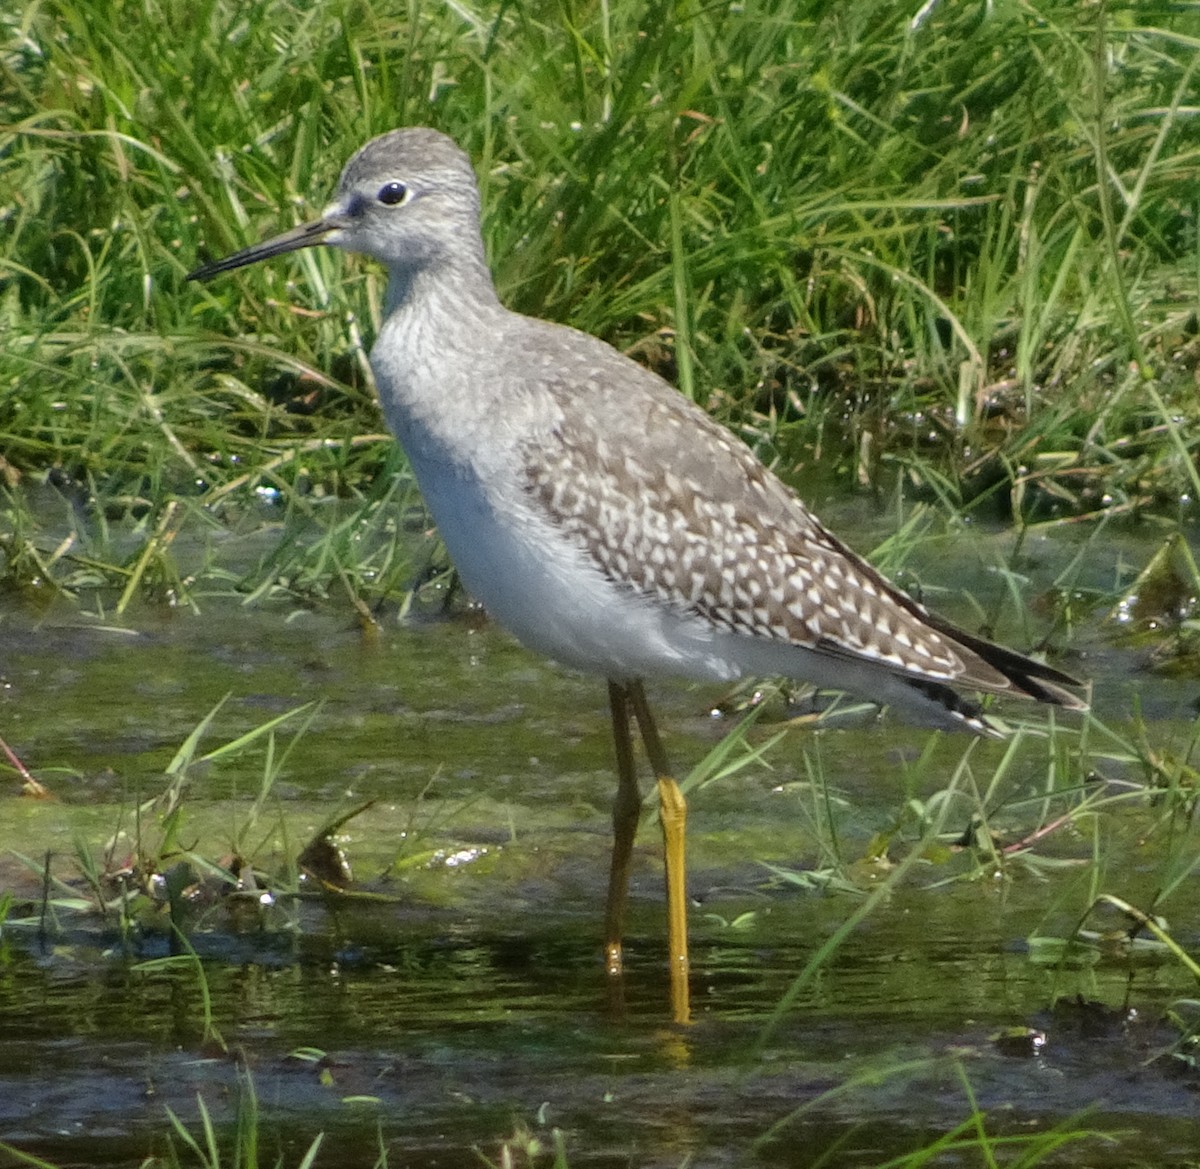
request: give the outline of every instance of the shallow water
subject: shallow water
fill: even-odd
[[[1043,1133],[1060,1122],[1117,1135],[1065,1146],[1042,1164],[1194,1166],[1200,1139],[1196,1072],[1165,1051],[1179,1035],[1163,1012],[1196,989],[1183,966],[1160,947],[1128,954],[1112,939],[1065,969],[1039,961],[1027,938],[1068,935],[1098,891],[1144,904],[1199,852],[1189,821],[1164,825],[1163,803],[1135,791],[1145,776],[1092,728],[1095,770],[1131,799],[1038,841],[1033,864],[1013,858],[1001,876],[973,850],[932,849],[800,988],[798,974],[889,871],[860,859],[912,804],[942,792],[965,755],[969,771],[950,800],[946,834],[961,832],[1006,748],[873,721],[811,735],[797,729],[759,765],[695,791],[690,824],[694,1025],[668,1023],[657,832],[649,821],[640,836],[625,981],[618,994],[603,976],[599,946],[612,785],[603,685],[537,661],[472,612],[363,631],[345,608],[255,605],[213,596],[190,611],[142,611],[119,623],[64,604],[36,614],[10,605],[0,616],[0,732],[54,793],[53,802],[4,796],[0,890],[14,895],[0,941],[0,1138],[57,1163],[130,1166],[166,1148],[168,1107],[194,1129],[203,1105],[226,1132],[251,1084],[260,1104],[264,1155],[293,1164],[316,1133],[327,1133],[319,1163],[374,1164],[381,1142],[392,1164],[477,1165],[507,1141],[518,1165],[527,1135],[551,1144],[559,1128],[571,1165],[775,1164],[869,1166],[931,1144],[981,1109],[993,1138]],[[111,870],[164,847],[163,773],[188,735],[220,702],[197,756],[308,702],[320,705],[279,725],[275,738],[188,768],[166,859],[249,857],[276,891],[270,906],[219,895],[210,881],[180,912],[201,965],[145,966],[173,949],[160,912],[131,926],[62,904],[42,914],[42,867],[68,883],[50,892],[87,896],[76,852]],[[1149,674],[1139,651],[1115,645],[1093,618],[1063,664],[1094,676],[1098,717],[1129,735],[1135,693],[1150,742],[1181,751],[1189,736],[1195,683]],[[710,712],[720,694],[667,682],[652,691],[670,750],[686,771],[731,725]],[[1044,741],[1027,735],[1005,774],[992,828],[1017,840],[1034,825],[1047,782]],[[294,855],[331,816],[373,800],[337,834],[358,883],[348,895],[294,885]],[[922,578],[999,596],[1004,581],[979,570],[1005,538],[981,533],[930,552]],[[1073,580],[1101,591],[1148,554],[1137,534],[1115,535]],[[1038,593],[1073,556],[1076,534],[1030,542],[1023,563]],[[1172,936],[1194,955],[1200,947],[1200,900],[1188,875],[1166,907]],[[861,891],[804,888],[776,874],[827,868],[836,846]],[[932,1164],[978,1164],[980,1154],[944,1149]],[[760,743],[777,729],[775,704],[751,736]],[[869,547],[883,525],[877,516],[853,541]],[[1066,719],[1061,751],[1069,755],[1080,720]],[[903,857],[917,839],[911,823],[892,851]],[[927,599],[965,621],[971,614],[933,593]],[[1045,1044],[1001,1034],[1012,1028],[1044,1033]],[[264,773],[291,746],[261,802]],[[1124,921],[1113,912],[1088,924],[1119,931]],[[997,632],[1020,642],[1018,622]],[[212,999],[206,1028],[201,983]]]

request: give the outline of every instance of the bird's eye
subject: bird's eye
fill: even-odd
[[[398,205],[406,199],[408,192],[406,185],[399,181],[392,181],[385,184],[378,193],[377,198],[380,203],[391,206]]]

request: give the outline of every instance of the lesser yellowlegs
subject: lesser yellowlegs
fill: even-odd
[[[508,311],[499,301],[483,252],[478,187],[469,158],[451,139],[431,129],[403,129],[374,138],[351,158],[322,217],[190,273],[197,280],[301,248],[321,243],[368,255],[387,266],[389,278],[383,324],[370,357],[382,405],[463,583],[497,621],[528,646],[564,664],[607,677],[619,775],[605,937],[608,970],[618,975],[630,860],[641,804],[633,757],[631,719],[636,723],[657,778],[666,855],[673,1008],[678,1019],[688,1014],[683,798],[672,777],[643,690],[643,677],[667,674],[723,683],[746,675],[783,676],[858,694],[927,725],[989,733],[992,729],[977,705],[954,689],[1017,696],[1079,710],[1074,679],[1051,667],[985,641],[931,614],[843,544],[740,442],[655,374],[589,334]]]

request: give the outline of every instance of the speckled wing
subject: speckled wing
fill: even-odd
[[[530,453],[527,487],[554,521],[577,542],[610,579],[731,632],[879,664],[920,681],[963,685],[980,691],[1022,693],[1065,705],[1082,706],[1076,697],[1053,683],[1072,684],[1066,675],[965,633],[932,615],[829,533],[803,504],[733,436],[652,375],[640,370],[641,378],[654,379],[656,392],[631,394],[623,426],[614,430],[612,409],[604,407],[605,426],[591,425],[586,400],[576,399],[578,414]],[[620,444],[620,429],[629,434],[629,444]]]

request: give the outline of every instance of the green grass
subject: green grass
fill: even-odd
[[[1188,100],[1200,34],[1194,15],[1170,6],[937,3],[915,28],[904,5],[788,3],[453,7],[210,1],[185,8],[101,3],[40,3],[0,19],[5,83],[0,98],[0,313],[7,339],[0,360],[0,469],[10,485],[0,513],[0,572],[11,587],[109,588],[177,599],[220,567],[207,558],[193,574],[172,566],[171,539],[185,525],[253,523],[262,493],[324,532],[344,522],[313,502],[341,496],[362,513],[400,477],[371,395],[363,354],[375,327],[381,275],[367,263],[312,252],[202,289],[182,282],[199,257],[226,252],[320,207],[347,156],[370,135],[401,124],[433,124],[456,136],[478,161],[488,243],[501,292],[513,308],[577,325],[629,350],[675,379],[793,478],[818,443],[847,481],[883,482],[899,467],[917,489],[959,508],[978,500],[1026,519],[1101,513],[1186,513],[1195,493],[1199,139]],[[307,588],[329,593],[354,565],[322,555],[300,564]],[[73,505],[65,521],[30,505],[29,490],[47,477]]]
[[[13,601],[78,603],[117,618],[147,602],[203,607],[213,593],[336,605],[371,623],[378,604],[441,605],[449,591],[443,561],[410,552],[427,518],[375,405],[365,355],[377,326],[382,274],[365,261],[317,250],[199,287],[183,281],[188,269],[319,211],[348,156],[369,136],[400,125],[431,124],[455,136],[478,163],[489,253],[506,304],[598,334],[678,382],[792,481],[874,493],[898,522],[875,559],[908,585],[911,564],[978,514],[1010,523],[1018,534],[998,595],[978,601],[977,623],[1035,645],[1111,609],[1106,633],[1138,643],[1176,670],[1195,672],[1197,569],[1178,528],[1195,518],[1200,430],[1200,139],[1195,101],[1200,19],[1187,5],[1009,1],[918,4],[808,2],[446,5],[207,0],[185,5],[37,0],[0,16],[0,588]],[[1161,744],[1134,725],[1051,732],[977,768],[969,751],[940,787],[927,753],[903,766],[907,798],[870,845],[844,840],[817,739],[806,751],[797,807],[810,828],[818,876],[777,869],[775,878],[870,892],[792,986],[780,1017],[845,936],[918,863],[955,880],[1058,876],[1031,953],[1051,966],[1088,945],[1090,917],[1124,899],[1125,878],[1104,859],[1118,809],[1134,801],[1159,856],[1159,891],[1118,927],[1144,926],[1183,968],[1195,959],[1154,915],[1194,883],[1195,728]],[[112,831],[133,834],[138,879],[166,876],[180,855],[213,886],[235,882],[213,856],[285,856],[271,887],[295,890],[298,840],[276,850],[263,804],[288,756],[267,723],[217,751],[264,750],[261,795],[221,844],[179,842],[180,798]],[[123,931],[175,918],[141,886],[116,889],[113,856],[82,840],[66,876],[29,857],[45,884],[39,913],[7,924],[49,932],[77,915],[113,916]],[[974,1152],[983,1163],[1031,1164],[1083,1130],[1044,1133],[1005,1155],[978,1114],[910,1161]],[[1023,541],[1039,524],[1088,525],[1077,554],[1043,598],[1030,596]],[[1115,525],[1151,522],[1162,551],[1104,588],[1084,571]],[[770,730],[717,749],[693,775],[698,787],[755,761]],[[175,1160],[219,1164],[218,1139],[204,1114],[197,1138],[173,1123]],[[517,1129],[499,1163],[563,1159],[561,1141]],[[1048,840],[1090,841],[1092,860],[1068,881]],[[950,807],[973,832],[954,866],[941,828]],[[1194,1012],[1180,1007],[1178,1060],[1196,1062]],[[1114,795],[1090,773],[1111,768],[1144,781]],[[207,719],[167,770],[186,773]],[[879,884],[890,848],[901,866]]]

